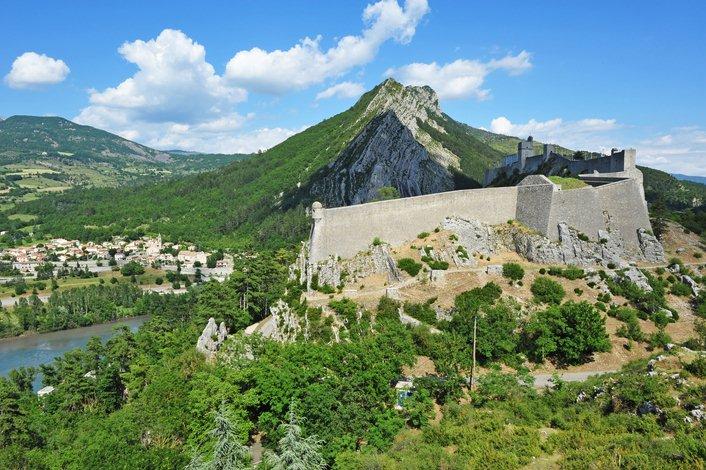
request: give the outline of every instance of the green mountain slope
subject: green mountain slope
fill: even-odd
[[[645,197],[650,207],[650,213],[653,218],[668,218],[678,222],[690,231],[700,234],[706,244],[706,185],[691,181],[682,181],[665,172],[645,167],[639,167],[643,174],[644,180]]]
[[[306,208],[316,199],[329,206],[362,202],[375,198],[380,189],[391,186],[404,196],[479,186],[484,170],[503,157],[503,152],[474,137],[473,128],[456,122],[439,109],[436,94],[428,87],[405,87],[392,80],[387,80],[362,96],[353,107],[304,131],[263,153],[212,172],[139,187],[133,190],[95,190],[73,191],[23,205],[19,210],[39,217],[38,233],[92,239],[138,230],[161,234],[168,238],[192,241],[209,245],[279,245],[292,243],[306,236],[309,223],[305,215]],[[396,144],[390,144],[392,137],[402,139]],[[505,136],[497,136],[495,141],[502,142]],[[405,178],[396,177],[402,171]]]

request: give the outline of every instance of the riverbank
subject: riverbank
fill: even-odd
[[[99,336],[103,342],[115,334],[116,327],[125,326],[135,331],[150,318],[147,314],[84,327],[38,334],[0,339],[0,376],[6,376],[11,370],[21,367],[37,367],[42,364],[46,364],[68,351],[85,346],[92,337]],[[34,385],[36,389],[39,385],[41,377],[36,377]]]

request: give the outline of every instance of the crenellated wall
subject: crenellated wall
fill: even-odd
[[[310,262],[316,263],[332,255],[348,258],[367,248],[376,237],[395,246],[414,239],[420,232],[431,231],[440,225],[446,217],[453,216],[469,219],[476,219],[489,224],[499,224],[515,219],[552,239],[558,239],[558,223],[565,222],[594,240],[598,240],[598,230],[619,231],[629,249],[638,249],[637,228],[651,229],[646,206],[641,190],[641,178],[614,178],[599,186],[563,191],[543,176],[534,175],[526,178],[518,186],[455,191],[327,209],[316,202],[312,208],[313,223],[310,241]]]

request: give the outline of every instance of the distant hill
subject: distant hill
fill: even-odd
[[[672,176],[679,180],[686,181],[690,181],[702,184],[706,184],[706,177],[702,176],[696,176],[688,175],[673,173]]]
[[[10,214],[16,205],[78,187],[113,187],[160,181],[167,178],[207,171],[247,157],[247,155],[216,155],[193,152],[176,152],[172,153],[156,150],[93,127],[80,125],[59,117],[13,116],[0,122],[0,213]],[[19,221],[11,224],[0,222],[0,230],[20,226]],[[14,220],[31,220],[20,214]]]
[[[674,176],[662,171],[646,167],[638,167],[643,172],[644,180],[645,196],[648,202],[653,203],[659,200],[668,208],[674,210],[681,210],[700,207],[706,203],[706,185],[696,182],[685,180],[681,181]]]
[[[168,153],[158,151],[96,128],[77,124],[60,117],[13,116],[0,123],[0,161],[6,162],[17,158],[44,157],[54,154],[82,161],[86,160],[111,163],[120,160],[131,160],[139,162],[168,163],[173,159]]]
[[[249,244],[259,246],[280,246],[304,238],[309,227],[304,211],[316,199],[329,206],[353,204],[391,195],[407,196],[479,186],[485,170],[505,156],[517,144],[518,138],[488,133],[457,122],[441,111],[436,94],[430,87],[405,87],[390,78],[364,95],[351,108],[301,132],[265,152],[208,173],[140,187],[133,190],[103,190],[75,191],[23,205],[20,210],[39,216],[41,232],[73,237],[98,239],[137,229],[161,234],[167,237],[213,245]]]

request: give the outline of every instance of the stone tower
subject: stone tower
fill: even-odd
[[[526,140],[523,140],[518,143],[518,152],[517,152],[520,169],[524,169],[526,164],[526,160],[533,155],[533,137],[529,136]]]

